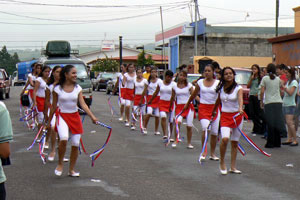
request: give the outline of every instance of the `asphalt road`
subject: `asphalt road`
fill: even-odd
[[[54,162],[43,165],[36,146],[30,151],[26,150],[34,138],[34,132],[28,130],[19,119],[19,102],[18,97],[21,87],[14,87],[11,91],[11,98],[4,101],[10,112],[13,124],[14,134],[14,140],[11,144],[12,153],[11,157],[12,165],[4,168],[8,179],[6,183],[7,193],[7,199],[15,200],[24,199],[67,199],[143,199],[147,200],[170,199],[183,199],[187,200],[198,199],[234,200],[271,199],[283,199],[287,200],[300,199],[299,183],[300,179],[300,170],[299,147],[285,147],[265,150],[272,154],[271,158],[264,157],[253,149],[241,138],[241,142],[247,153],[245,157],[238,155],[237,167],[244,173],[240,175],[229,174],[223,177],[219,171],[218,162],[212,161],[205,161],[204,165],[199,165],[197,161],[200,151],[200,135],[194,129],[192,142],[196,149],[190,150],[186,149],[186,142],[181,143],[176,149],[165,147],[160,136],[154,136],[152,118],[148,131],[148,135],[144,136],[138,131],[131,131],[118,121],[116,116],[112,118],[107,102],[107,95],[103,92],[94,92],[92,111],[101,121],[113,127],[112,137],[102,156],[96,161],[95,166],[91,167],[91,162],[88,156],[80,155],[76,167],[81,173],[81,178],[72,178],[67,176],[68,165],[66,162],[62,178],[55,176],[54,172],[57,162],[57,155]],[[108,133],[107,129],[92,124],[90,119],[86,119],[84,123],[85,132],[83,139],[88,152],[92,152],[104,143]],[[265,141],[258,136],[249,135],[259,146],[264,147]],[[252,122],[245,122],[244,128],[245,132],[250,133]],[[226,157],[227,168],[230,168],[230,145]],[[116,95],[111,100],[116,108],[118,108]],[[201,131],[200,123],[195,119],[194,124]],[[286,164],[293,164],[293,167],[287,167]],[[219,155],[219,143],[216,151]],[[186,131],[182,129],[184,137]],[[68,156],[70,147],[68,147]]]

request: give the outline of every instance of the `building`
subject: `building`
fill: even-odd
[[[294,32],[295,33],[282,36],[270,38],[268,41],[273,44],[272,45],[272,56],[274,64],[284,64],[288,66],[299,66],[300,64],[300,11],[300,6],[293,9],[295,13],[295,23]]]
[[[234,60],[241,61],[249,59],[253,59],[253,64],[257,60],[272,60],[272,47],[267,39],[274,36],[275,29],[271,27],[240,27],[218,26],[206,25],[206,18],[197,22],[198,23],[197,56],[195,56],[194,43],[194,23],[185,23],[171,28],[164,31],[165,40],[169,50],[169,66],[172,71],[176,71],[177,67],[183,64],[193,64],[195,74],[203,71],[205,65],[212,62],[213,60],[208,58],[227,57],[221,60],[230,60],[230,57],[241,57]],[[293,28],[279,28],[279,34],[282,35],[288,34],[293,32]],[[155,40],[158,46],[162,46],[162,33],[160,32],[156,34]],[[248,65],[249,61],[244,63],[232,63],[236,66],[251,67]],[[230,66],[225,62],[223,66]],[[204,55],[206,59],[202,59]]]

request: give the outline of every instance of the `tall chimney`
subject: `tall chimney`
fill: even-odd
[[[295,18],[294,21],[295,26],[294,31],[295,33],[299,33],[300,31],[300,5],[299,7],[293,8],[294,12],[295,12],[294,17]]]

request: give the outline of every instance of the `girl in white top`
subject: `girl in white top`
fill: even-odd
[[[129,127],[130,115],[130,109],[132,105],[132,103],[134,99],[134,82],[136,78],[135,67],[133,64],[129,64],[127,67],[127,73],[124,74],[122,84],[124,88],[125,86],[125,92],[124,96],[125,102],[125,126]]]
[[[47,84],[46,83],[50,73],[51,68],[48,66],[44,66],[42,69],[42,70],[35,82],[35,85],[33,93],[33,106],[34,108],[36,105],[38,114],[37,116],[38,120],[38,131],[39,131],[42,125],[44,119],[44,115],[45,97],[45,92]],[[41,135],[40,136],[41,138]]]
[[[218,97],[218,93],[216,92],[216,88],[220,81],[214,78],[214,67],[210,64],[205,67],[204,72],[204,78],[197,81],[194,92],[193,92],[184,108],[187,109],[190,102],[199,94],[200,96],[200,104],[198,108],[198,117],[200,121],[203,130],[202,135],[202,147],[205,139],[205,130],[208,126],[212,117],[212,112],[216,101]],[[218,161],[219,159],[215,154],[215,150],[216,146],[219,127],[220,116],[219,109],[217,109],[218,114],[216,116],[212,121],[210,130],[208,130],[210,134],[210,160]],[[205,159],[205,154],[202,159]]]
[[[45,93],[45,106],[44,110],[47,111],[48,109],[48,113],[45,113],[44,111],[45,121],[47,122],[49,118],[48,116],[50,113],[50,109],[53,102],[53,96],[52,94],[54,90],[54,87],[58,84],[60,76],[60,73],[62,69],[60,66],[55,66],[52,71],[49,79]],[[55,147],[57,132],[56,134],[55,127],[56,118],[54,115],[50,123],[51,126],[49,130],[48,129],[47,139],[49,135],[51,139],[51,151],[49,155],[48,156],[48,161],[53,161],[55,156],[55,152],[56,147]]]
[[[145,98],[142,99],[142,94],[146,85],[148,85],[148,81],[144,78],[143,77],[143,73],[141,68],[140,68],[136,70],[136,78],[134,82],[135,93],[134,98],[134,105],[133,107],[134,111],[136,111],[139,106],[141,100],[142,100],[142,104],[146,103],[145,102]],[[142,109],[141,112],[143,116],[143,120],[145,117],[145,110],[146,106],[143,105],[140,109]],[[131,129],[134,130],[135,130],[135,122],[133,122],[132,125]],[[136,117],[136,113],[135,113],[135,117]],[[144,125],[144,122],[143,123]]]
[[[121,65],[121,72],[118,77],[113,90],[113,93],[115,93],[117,88],[119,88],[119,93],[120,109],[120,115],[121,115],[119,119],[119,121],[123,121],[124,118],[123,117],[124,112],[125,108],[125,101],[124,97],[125,91],[125,87],[123,87],[122,83],[124,74],[126,73],[126,65],[124,64],[125,65]]]
[[[182,70],[179,74],[178,79],[178,83],[174,86],[173,87],[171,100],[169,101],[174,102],[176,96],[176,106],[175,113],[177,117],[181,112],[181,114],[178,118],[178,123],[180,129],[180,125],[182,122],[183,117],[186,118],[187,124],[187,141],[188,145],[187,147],[188,149],[192,149],[194,148],[191,143],[192,135],[192,130],[194,114],[194,108],[193,104],[190,103],[186,109],[184,111],[183,109],[193,91],[193,87],[191,83],[188,83],[187,78],[187,72]],[[178,141],[176,140],[175,141],[172,145],[173,148],[177,148],[176,147]],[[170,105],[170,109],[171,111],[171,107]]]
[[[168,138],[167,129],[167,117],[168,117],[170,125],[170,131],[171,131],[173,127],[174,111],[174,106],[172,106],[170,101],[172,94],[172,90],[176,83],[172,81],[173,77],[173,72],[169,70],[165,72],[165,77],[164,81],[160,82],[157,87],[156,90],[153,95],[149,102],[150,106],[154,98],[160,93],[159,108],[161,120],[161,125],[163,132],[163,139],[167,139]],[[169,110],[170,106],[172,107],[172,110]]]
[[[243,91],[242,87],[238,85],[235,81],[235,71],[229,67],[225,67],[222,72],[220,82],[216,90],[219,94],[218,98],[215,104],[213,112],[213,116],[216,116],[216,110],[219,106],[220,103],[222,103],[220,125],[221,123],[221,131],[222,139],[220,147],[220,170],[221,174],[225,175],[227,174],[227,170],[225,162],[225,155],[227,146],[231,132],[231,165],[230,172],[233,173],[239,174],[242,172],[236,169],[236,159],[238,146],[238,142],[240,137],[240,132],[239,134],[238,127],[241,131],[243,124],[243,113],[244,115],[243,106]],[[233,117],[238,114],[240,114],[234,121]]]
[[[147,128],[149,120],[151,115],[154,114],[155,118],[155,135],[160,135],[159,131],[158,133],[159,121],[159,102],[160,96],[159,92],[158,94],[152,101],[150,105],[149,102],[157,87],[162,81],[162,80],[158,78],[157,74],[157,70],[156,68],[152,68],[150,72],[149,80],[148,81],[148,85],[145,85],[144,92],[143,90],[142,98],[144,98],[147,93],[147,114],[145,118],[145,127],[144,134],[147,134]],[[142,104],[142,100],[141,98],[140,105]]]
[[[66,151],[66,147],[69,136],[69,132],[71,132],[71,140],[72,146],[71,150],[69,172],[69,176],[76,177],[81,176],[74,169],[78,155],[78,149],[80,142],[81,135],[83,131],[82,123],[78,111],[77,103],[79,102],[82,109],[87,113],[95,124],[98,120],[89,109],[85,102],[83,98],[82,91],[81,87],[76,83],[77,76],[77,72],[76,68],[72,65],[66,65],[62,70],[60,74],[60,78],[59,83],[54,89],[53,94],[53,102],[48,122],[48,128],[50,128],[50,123],[52,118],[55,111],[57,115],[56,123],[59,136],[60,136],[59,149],[58,148],[59,158],[58,165],[55,170],[55,174],[58,176],[62,176],[63,166],[63,159]],[[57,104],[59,104],[59,110],[60,111],[56,112]]]

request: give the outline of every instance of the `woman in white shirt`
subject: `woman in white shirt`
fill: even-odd
[[[216,88],[220,81],[214,78],[214,67],[210,64],[205,67],[204,72],[204,78],[197,81],[194,92],[193,92],[184,108],[187,109],[191,101],[198,95],[200,95],[200,104],[198,108],[198,117],[200,121],[203,132],[202,133],[202,147],[205,139],[205,130],[209,126],[210,120],[213,120],[211,124],[211,129],[209,130],[210,136],[210,160],[218,161],[219,159],[215,154],[215,150],[216,146],[219,127],[220,116],[219,109],[217,109],[217,115],[212,119],[212,112],[216,101],[218,97],[218,93],[216,92]],[[205,154],[202,159],[205,159]]]
[[[228,141],[231,136],[231,167],[229,172],[237,174],[241,174],[241,171],[236,169],[236,160],[238,145],[240,134],[238,127],[241,131],[243,124],[243,91],[242,87],[238,85],[235,81],[235,71],[230,67],[226,67],[222,70],[220,82],[216,89],[216,92],[219,92],[218,98],[216,101],[213,112],[213,117],[215,117],[217,113],[216,110],[222,102],[220,125],[221,125],[221,131],[222,139],[220,147],[220,166],[219,168],[222,175],[227,175],[227,170],[225,162],[225,157]],[[232,119],[238,114],[241,114],[234,119],[236,120]]]
[[[112,93],[114,94],[115,93],[117,88],[119,89],[119,94],[120,110],[120,116],[119,121],[123,121],[124,120],[123,116],[125,108],[125,101],[124,97],[125,93],[125,89],[122,84],[124,74],[126,73],[126,65],[124,64],[122,65],[121,66],[121,73],[118,75],[117,80],[116,82]]]
[[[60,140],[59,145],[58,154],[59,152],[59,159],[58,164],[55,170],[55,175],[61,176],[63,171],[63,161],[66,150],[66,146],[69,138],[69,132],[71,132],[71,137],[70,137],[72,145],[70,159],[69,173],[68,174],[69,176],[76,177],[80,176],[80,173],[75,171],[74,169],[78,155],[80,142],[81,134],[83,134],[83,128],[77,106],[78,100],[83,110],[87,113],[95,124],[98,120],[93,114],[88,107],[85,102],[83,98],[82,92],[82,88],[76,83],[77,76],[77,72],[76,68],[72,65],[67,65],[61,70],[59,84],[55,86],[53,93],[53,103],[51,109],[50,116],[48,122],[48,128],[50,128],[51,121],[53,116],[54,112],[56,112],[56,122],[58,132]],[[58,104],[59,106],[58,112],[56,109]]]
[[[179,117],[178,117],[178,121],[179,129],[183,118],[186,118],[187,124],[187,141],[188,145],[187,147],[188,149],[192,149],[194,148],[191,143],[193,122],[195,112],[194,111],[194,107],[192,103],[191,102],[185,110],[183,110],[183,109],[188,100],[190,96],[193,92],[193,88],[192,84],[188,82],[187,77],[187,72],[182,70],[179,74],[177,84],[174,85],[172,89],[172,95],[170,100],[172,104],[176,98],[176,107],[175,112],[176,116],[178,116],[182,110],[183,111]],[[175,149],[178,142],[176,139],[176,133],[175,136],[175,141],[172,145],[173,149],[174,147]],[[171,103],[169,109],[170,111],[172,108]]]
[[[134,82],[134,89],[135,93],[134,98],[134,103],[133,110],[136,111],[139,106],[140,102],[141,100],[143,105],[146,102],[145,101],[145,98],[142,98],[142,94],[146,85],[148,85],[148,81],[144,78],[143,77],[143,72],[141,68],[138,68],[136,71],[136,78]],[[143,120],[145,117],[145,109],[146,105],[145,107],[144,105],[139,109],[143,109],[141,111],[142,116],[143,114]],[[135,122],[132,122],[132,125],[131,130],[135,130]],[[135,117],[137,116],[137,113],[134,113]],[[144,122],[142,122],[143,124],[144,127]]]
[[[134,82],[136,78],[135,68],[133,64],[129,64],[127,67],[127,73],[124,74],[122,84],[125,89],[124,97],[125,101],[125,126],[129,127],[130,126],[129,121],[130,123],[130,109],[132,105],[134,98]]]
[[[163,132],[163,139],[167,139],[168,138],[167,129],[167,117],[168,117],[170,125],[170,130],[171,132],[173,126],[174,112],[174,107],[172,102],[172,106],[170,101],[172,94],[172,90],[176,83],[172,81],[173,77],[173,72],[169,70],[165,72],[165,77],[164,81],[160,82],[157,87],[156,90],[153,95],[149,102],[150,106],[152,102],[155,98],[156,98],[158,94],[160,94],[159,107],[161,121],[161,125]],[[171,105],[172,109],[170,111],[169,109]]]
[[[160,94],[158,94],[152,101],[150,105],[149,102],[153,95],[157,87],[162,81],[162,80],[158,78],[157,74],[157,70],[156,68],[152,68],[150,72],[149,80],[148,81],[148,85],[145,85],[144,92],[143,90],[142,99],[147,93],[147,114],[145,118],[145,125],[144,134],[147,134],[147,128],[150,117],[150,116],[154,114],[155,118],[155,135],[160,135],[159,131],[158,133],[159,121],[159,104]],[[142,104],[142,100],[141,98],[140,105]]]

